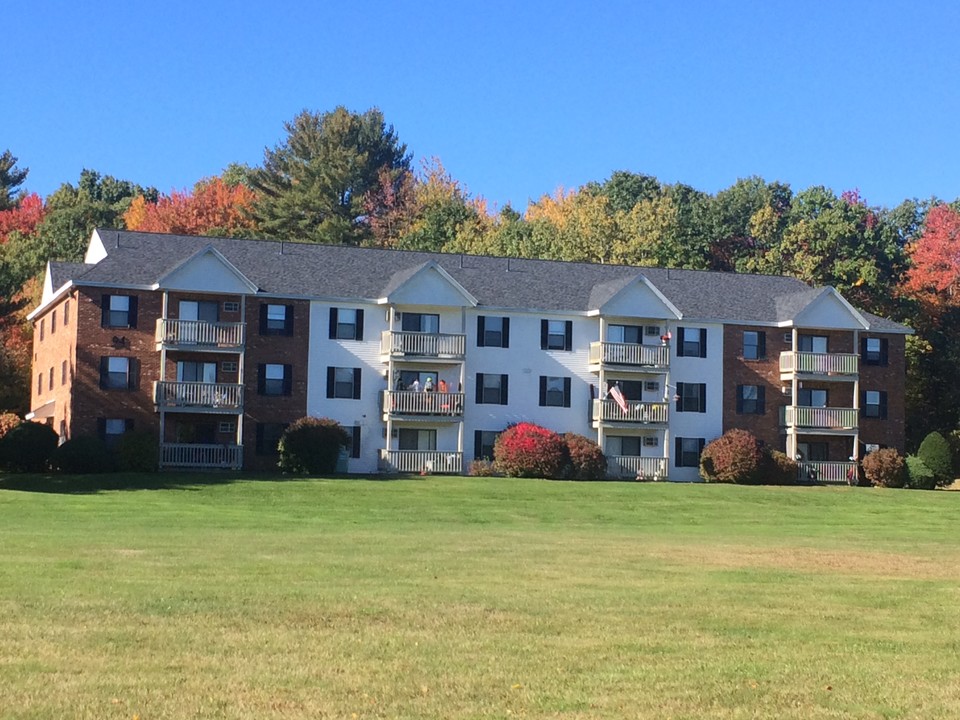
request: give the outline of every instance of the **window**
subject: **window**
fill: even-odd
[[[225,422],[220,422],[218,426],[218,432],[222,434],[232,433],[236,431],[236,423],[227,421]]]
[[[475,430],[475,442],[474,459],[479,460],[484,459],[489,460],[493,460],[494,456],[494,446],[497,438],[501,431],[491,431]]]
[[[125,357],[101,357],[100,366],[100,388],[105,389],[134,389],[137,384],[136,379],[137,359]]]
[[[566,407],[571,407],[571,378],[564,377],[540,376],[540,393],[539,406]]]
[[[238,363],[235,361],[223,361],[221,364],[221,371],[224,373],[234,373],[238,372]]]
[[[707,358],[707,330],[703,328],[678,327],[678,337],[677,354],[681,357],[696,357]]]
[[[216,373],[217,365],[213,362],[187,361],[177,361],[177,382],[187,382],[208,383],[212,384],[217,382]]]
[[[477,347],[492,347],[509,348],[509,318],[504,317],[486,316],[478,316],[477,331]]]
[[[401,317],[401,330],[408,332],[418,332],[435,334],[439,333],[439,314],[431,314],[404,312]]]
[[[39,329],[40,341],[43,341],[45,338],[45,319],[41,319],[40,322]]]
[[[644,381],[644,390],[647,392],[659,392],[660,388],[659,381],[651,380],[653,381]]]
[[[643,447],[659,447],[659,439],[657,436],[647,435],[643,437]]]
[[[798,391],[797,405],[805,407],[827,407],[828,397],[828,391],[825,389],[801,388]]]
[[[260,335],[291,336],[293,333],[293,305],[263,303],[260,307]]]
[[[279,396],[292,394],[292,366],[287,364],[259,364],[258,369],[258,393],[262,395]]]
[[[675,467],[699,467],[700,456],[706,440],[702,438],[689,438],[677,437],[675,440]]]
[[[809,352],[813,353],[824,354],[828,352],[828,339],[826,336],[806,335],[800,335],[798,343],[800,352]]]
[[[57,320],[57,311],[53,310],[51,314],[51,335],[56,332]]]
[[[278,454],[278,448],[279,442],[287,426],[287,423],[257,423],[256,428],[256,454],[263,455],[274,456]]]
[[[361,381],[361,368],[327,367],[327,398],[360,399]]]
[[[677,389],[676,410],[679,412],[693,412],[706,413],[706,384],[702,383],[689,383],[677,382]]]
[[[508,405],[508,376],[505,374],[491,374],[477,373],[477,387],[476,400],[477,404],[491,404]]]
[[[637,457],[641,455],[641,436],[607,436],[607,452],[612,455]]]
[[[101,323],[103,327],[124,327],[135,328],[137,324],[137,297],[122,295],[103,295],[101,307]]]
[[[660,326],[655,326],[649,325],[645,327],[644,334],[648,337],[654,337],[659,339],[661,335]]]
[[[54,387],[54,368],[50,366],[48,374],[48,386],[50,391],[52,391]]]
[[[572,348],[572,321],[554,320],[547,320],[545,319],[541,321],[541,349],[548,350],[559,350],[570,351]]]
[[[133,430],[133,420],[120,418],[98,418],[98,431],[101,438],[107,447],[112,447],[116,445],[124,433],[129,432]]]
[[[348,429],[350,436],[347,448],[348,456],[351,458],[361,458],[361,426],[355,425]]]
[[[412,451],[436,451],[436,430],[422,430],[407,428],[401,428],[398,433],[398,449]]]
[[[866,418],[886,419],[887,415],[887,393],[884,391],[874,391],[868,390],[863,393],[861,407],[862,405],[862,416]]]
[[[608,342],[621,343],[640,344],[642,340],[643,327],[626,325],[612,324],[608,326],[607,335]],[[653,328],[658,331],[660,328]]]
[[[626,399],[630,401],[641,401],[644,384],[643,381],[620,380],[616,383],[620,386],[621,391]]]
[[[886,366],[888,363],[888,341],[885,339],[869,337],[861,340],[861,358],[863,363],[867,365],[873,365]]]
[[[37,395],[41,395],[43,391],[43,373],[38,374],[37,391]]]
[[[805,461],[818,462],[827,461],[829,456],[828,449],[828,443],[824,442],[797,442],[797,452],[801,457],[801,461]]]
[[[66,326],[69,324],[69,313],[70,305],[69,300],[65,300],[63,307],[63,325]]]
[[[329,338],[344,340],[363,340],[363,329],[364,311],[360,309],[350,309],[331,307],[329,318]]]
[[[240,303],[235,301],[224,301],[223,304],[223,311],[226,313],[236,313],[240,311]]]
[[[759,331],[743,331],[743,344],[742,357],[746,360],[759,360],[765,358],[766,354],[765,341],[765,332]]]
[[[765,386],[749,385],[737,385],[737,414],[757,414],[761,415],[765,414]]]
[[[68,364],[65,359],[61,364],[61,385],[67,385],[68,368]]]
[[[208,301],[180,300],[178,306],[178,319],[184,321],[215,323],[219,321],[219,306],[218,302]]]

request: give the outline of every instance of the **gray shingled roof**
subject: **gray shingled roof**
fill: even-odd
[[[151,285],[204,247],[213,246],[265,294],[311,298],[362,298],[372,300],[382,298],[431,261],[435,262],[477,299],[480,306],[581,312],[595,309],[641,272],[688,318],[749,322],[782,322],[791,318],[822,291],[789,277],[493,257],[237,239],[98,230],[109,255],[94,266],[56,263],[58,279],[70,273],[77,285]],[[889,331],[906,331],[904,326],[869,315],[869,319]],[[63,284],[54,280],[54,289]]]

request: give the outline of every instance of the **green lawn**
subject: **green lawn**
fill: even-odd
[[[838,488],[770,488],[431,477],[391,481],[347,480],[211,482],[216,476],[134,478],[140,489],[97,490],[97,481],[0,480],[0,718],[766,718],[960,718],[960,493]],[[89,492],[63,493],[78,482]]]

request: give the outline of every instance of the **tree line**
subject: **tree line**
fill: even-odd
[[[960,336],[950,332],[960,313],[960,202],[937,199],[906,199],[894,208],[871,206],[855,189],[839,193],[819,185],[796,191],[787,184],[751,176],[713,194],[637,172],[615,171],[607,179],[542,195],[522,208],[491,208],[482,196],[473,195],[434,158],[414,166],[412,154],[377,108],[360,113],[340,107],[324,112],[303,111],[285,125],[281,142],[265,149],[260,166],[232,164],[218,176],[201,179],[190,189],[165,193],[88,169],[44,198],[25,190],[29,172],[8,149],[0,159],[0,409],[23,411],[29,402],[31,329],[24,316],[37,303],[46,260],[81,261],[93,227],[190,234],[260,238],[446,252],[789,275],[815,285],[833,285],[859,308],[910,325],[917,333],[908,340],[907,441],[914,446],[931,429],[954,431],[960,419],[960,385],[950,381],[960,364]]]

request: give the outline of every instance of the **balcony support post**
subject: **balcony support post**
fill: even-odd
[[[853,388],[853,407],[859,421],[859,413],[860,407],[859,403],[860,397],[860,392],[859,373],[854,377]],[[853,439],[853,446],[851,456],[854,462],[859,462],[859,422],[857,422],[857,427]],[[854,329],[853,336],[853,353],[859,353],[859,331]]]

